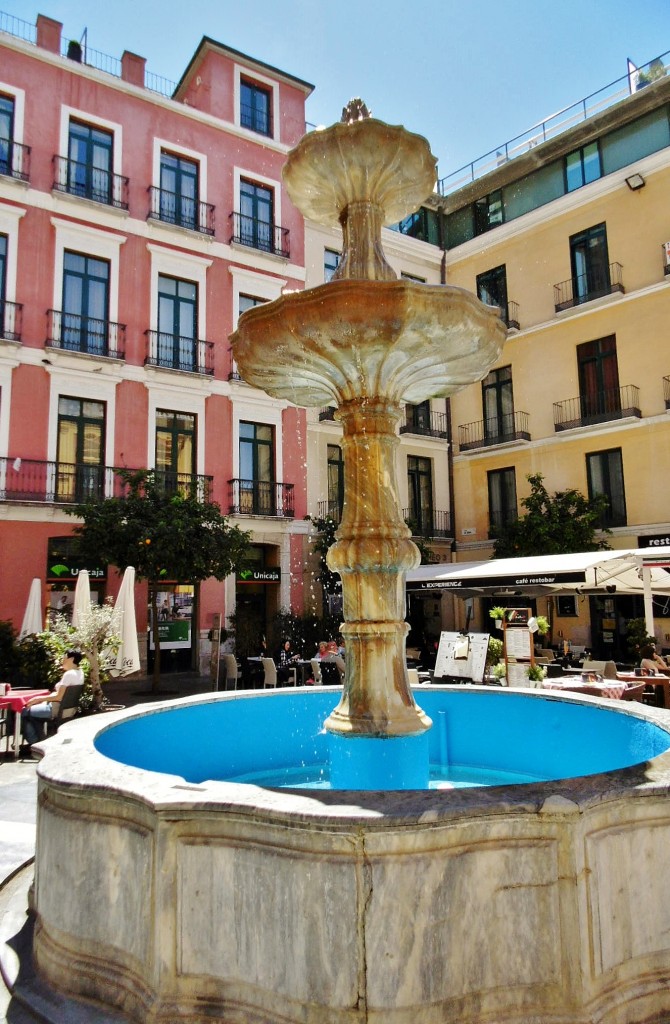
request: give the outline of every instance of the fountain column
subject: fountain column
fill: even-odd
[[[345,503],[336,542],[327,554],[330,569],[340,574],[342,580],[346,666],[342,700],[326,721],[328,731],[350,735],[381,736],[414,735],[430,727],[430,719],[415,705],[406,672],[405,643],[408,626],[404,620],[405,572],[419,564],[420,554],[400,513],[395,469],[398,440],[396,429],[401,410],[398,403],[381,398],[360,398],[343,403],[335,414],[343,426],[344,482]]]

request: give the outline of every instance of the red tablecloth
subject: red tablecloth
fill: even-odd
[[[628,686],[625,681],[590,681],[582,680],[580,676],[572,679],[568,678],[558,679],[546,679],[543,683],[543,687],[549,689],[581,692],[584,687],[591,689],[597,689],[605,697],[616,699],[621,699]],[[643,682],[641,678],[638,682]]]
[[[12,690],[4,696],[0,696],[0,708],[9,708],[15,712],[20,713],[31,698],[38,696],[45,696],[52,691],[45,689],[26,689],[24,690]]]

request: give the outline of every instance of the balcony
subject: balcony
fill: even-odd
[[[320,519],[330,519],[338,525],[340,524],[343,510],[341,502],[335,501],[319,501],[317,507],[317,517]]]
[[[11,139],[0,139],[0,175],[8,176],[20,181],[28,182],[30,169],[30,148]]]
[[[22,312],[22,305],[6,301],[0,301],[0,338],[10,341],[17,342],[21,342]]]
[[[639,403],[639,389],[635,386],[630,385],[606,390],[554,403],[554,420],[555,432],[631,417],[641,418]]]
[[[294,518],[294,485],[270,481],[234,479],[229,481],[229,514],[260,516],[278,518]]]
[[[259,219],[234,212],[230,214],[232,221],[232,230],[230,242],[246,246],[288,259],[290,255],[289,238],[289,233],[287,229]]]
[[[76,314],[53,310],[48,310],[47,347],[99,357],[121,360],[125,359],[125,325]]]
[[[187,196],[167,191],[152,185],[148,190],[150,194],[150,207],[148,219],[154,219],[164,223],[198,232],[210,236],[214,236],[214,206]]]
[[[107,170],[59,156],[54,156],[55,174],[52,188],[56,191],[86,199],[122,210],[128,210],[128,178],[111,172]]]
[[[422,407],[407,405],[405,409],[405,422],[401,424],[399,430],[400,434],[408,433],[444,439],[448,439],[448,422],[446,413],[434,412],[428,412]]]
[[[507,303],[506,308],[501,309],[501,316],[506,325],[509,330],[520,330],[519,317],[519,306],[517,302],[510,300]]]
[[[229,361],[229,367],[227,380],[232,381],[241,382],[243,379],[235,362],[232,348],[228,349]]]
[[[213,375],[213,342],[157,331],[148,330],[144,332],[147,339],[147,354],[143,365],[204,375]]]
[[[0,501],[33,502],[48,504],[76,504],[91,500],[101,500],[112,497],[123,498],[127,493],[127,487],[115,468],[88,464],[73,464],[18,458],[0,458]],[[154,470],[153,475],[158,488],[168,495],[177,493],[203,501],[207,501],[211,492],[212,477],[176,473],[168,471]]]
[[[556,313],[616,292],[625,293],[622,281],[622,265],[616,262],[609,265],[605,274],[601,269],[571,278],[554,286],[554,301]]]
[[[459,448],[461,452],[496,446],[517,441],[530,441],[529,422],[529,413],[520,411],[503,415],[497,418],[477,421],[459,426]]]
[[[417,515],[416,510],[402,509],[403,518],[410,529],[413,537],[428,540],[439,540],[453,537],[450,512],[446,511],[430,510],[422,511]]]
[[[327,421],[335,421],[335,413],[336,409],[332,406],[328,406],[320,409],[318,416],[320,422]]]

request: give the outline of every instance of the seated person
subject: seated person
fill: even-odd
[[[83,656],[81,652],[74,650],[68,650],[64,655],[62,661],[63,675],[53,691],[46,695],[33,697],[25,706],[21,712],[22,726],[22,733],[27,742],[31,745],[43,738],[44,722],[52,719],[54,713],[68,686],[84,684],[84,675],[82,670],[79,666]]]
[[[640,667],[648,674],[655,675],[659,674],[670,675],[670,669],[666,663],[656,652],[656,646],[653,642],[642,647],[640,651],[641,658]]]
[[[293,651],[290,640],[286,639],[282,645],[276,658],[277,674],[278,681],[286,683],[292,677],[289,668],[290,664],[299,660],[299,655]]]
[[[318,645],[317,651],[314,657],[316,661],[320,661],[325,658],[328,652],[328,643],[325,641],[320,641]]]
[[[338,668],[342,679],[344,678],[345,668],[345,664],[343,659],[339,653],[337,641],[329,641],[326,646],[326,654],[320,658],[321,661],[328,662],[334,662]]]

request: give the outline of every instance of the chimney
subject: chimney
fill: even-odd
[[[146,59],[133,53],[128,51],[124,51],[121,60],[121,76],[122,80],[141,87],[145,86],[145,73]]]
[[[36,22],[37,36],[36,41],[38,46],[56,54],[60,54],[61,42],[62,23],[56,21],[41,14],[38,14]]]

